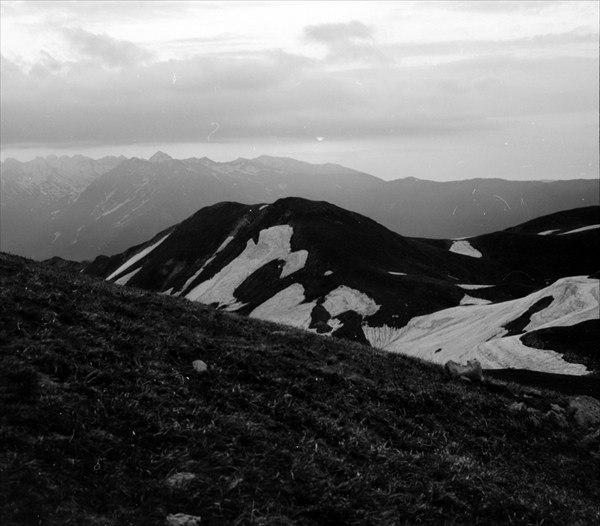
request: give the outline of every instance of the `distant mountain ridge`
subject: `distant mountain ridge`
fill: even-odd
[[[527,226],[463,240],[427,240],[402,237],[366,217],[325,202],[286,197],[271,204],[245,205],[226,201],[200,210],[188,219],[117,256],[97,258],[85,271],[117,283],[182,297],[238,313],[366,343],[440,363],[453,359],[478,359],[489,369],[513,367],[562,374],[585,374],[589,371],[583,363],[568,363],[557,354],[524,345],[522,337],[537,330],[582,324],[598,318],[598,279],[591,276],[598,271],[597,250],[600,207],[577,209],[546,221],[578,226],[563,235],[550,236]],[[544,221],[537,219],[537,226],[545,229]]]
[[[8,250],[20,254],[29,254],[35,251],[35,243],[43,243],[40,252],[44,252],[44,247],[53,244],[48,227],[58,215],[70,207],[93,180],[114,168],[125,158],[109,156],[96,160],[80,155],[72,156],[49,156],[45,158],[39,157],[27,162],[20,162],[13,159],[8,159],[0,164],[0,244],[3,250]]]
[[[410,237],[447,238],[470,236],[493,232],[551,213],[599,203],[599,180],[579,180],[544,182],[485,179],[445,182],[419,180],[411,177],[389,181],[334,164],[315,165],[288,158],[261,156],[254,159],[240,158],[230,162],[215,162],[205,157],[177,160],[162,152],[158,152],[149,159],[106,158],[96,161],[81,156],[40,159],[25,164],[10,159],[2,163],[2,229],[1,249],[40,259],[56,256],[76,260],[91,259],[97,255],[118,253],[185,219],[203,207],[224,201],[244,203],[271,203],[281,198],[295,196],[313,200],[323,200],[370,217],[394,231]],[[51,165],[71,182],[61,186],[60,198],[50,198],[44,186],[49,179],[32,178],[36,162]],[[80,175],[74,180],[73,166],[80,166]]]

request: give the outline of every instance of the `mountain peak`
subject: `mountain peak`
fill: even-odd
[[[167,154],[161,151],[158,151],[148,159],[151,162],[167,162],[173,160],[173,158]]]

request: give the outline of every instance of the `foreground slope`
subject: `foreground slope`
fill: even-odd
[[[129,285],[178,296],[255,317],[354,340],[441,363],[451,360],[478,359],[485,368],[522,368],[544,372],[581,375],[589,372],[587,360],[570,363],[551,349],[526,346],[521,335],[540,329],[577,325],[598,319],[598,280],[588,276],[599,268],[595,249],[599,238],[592,229],[564,236],[540,236],[509,232],[489,234],[502,249],[481,238],[457,241],[409,239],[399,235],[365,217],[324,202],[287,197],[270,205],[220,204],[204,208],[185,221],[143,244],[111,258],[98,258],[86,271],[122,285]],[[528,322],[534,313],[538,321]]]
[[[564,429],[543,416],[552,407],[560,413],[569,402],[562,396],[492,383],[466,385],[446,378],[438,367],[401,356],[229,314],[176,298],[125,288],[51,266],[0,254],[1,356],[0,425],[3,447],[0,456],[0,519],[5,525],[42,524],[164,525],[167,517],[182,513],[201,518],[201,524],[393,525],[406,524],[596,524],[600,519],[597,503],[600,498],[598,442],[587,428],[576,427],[570,419]],[[201,359],[209,366],[204,374],[195,373],[191,361]],[[515,404],[529,411],[517,414],[508,408]]]

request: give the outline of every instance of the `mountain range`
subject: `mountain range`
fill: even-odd
[[[242,158],[229,162],[215,162],[205,157],[176,160],[160,151],[149,159],[110,157],[94,160],[81,156],[46,157],[23,163],[9,158],[1,164],[1,226],[0,249],[40,260],[56,256],[74,260],[89,260],[101,254],[117,254],[184,220],[203,207],[226,201],[244,203],[272,203],[281,198],[294,196],[329,202],[369,217],[403,236],[443,239],[479,235],[499,231],[551,213],[599,204],[599,180],[539,181],[510,181],[499,179],[476,179],[447,182],[426,181],[410,177],[389,181],[335,164],[310,164],[292,159],[263,156],[251,160]]]
[[[98,257],[85,271],[113,282],[184,298],[238,313],[351,340],[440,363],[452,360],[478,359],[486,369],[522,369],[557,374],[586,375],[598,368],[591,348],[598,328],[598,261],[600,208],[596,206],[561,212],[494,233],[457,240],[431,240],[401,236],[369,218],[325,202],[286,197],[275,202],[250,205],[226,202],[203,208],[183,222],[118,255]],[[574,342],[567,355],[552,342],[554,333],[569,326]],[[534,341],[539,334],[545,334],[543,349]]]

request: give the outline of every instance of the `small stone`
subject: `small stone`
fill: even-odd
[[[514,402],[508,406],[508,411],[513,414],[517,414],[524,413],[527,411],[526,405],[522,402]]]
[[[581,439],[581,443],[585,446],[591,449],[596,446],[600,445],[600,428],[595,431],[591,432],[586,435]]]
[[[569,425],[567,420],[563,414],[557,412],[553,410],[548,412],[544,415],[544,419],[556,426],[562,429],[568,429]]]
[[[196,360],[192,362],[192,365],[194,369],[197,373],[203,373],[207,372],[208,368],[207,364],[201,360]]]
[[[471,379],[463,375],[462,375],[458,377],[458,380],[464,383],[468,383],[468,384],[472,383]]]
[[[201,523],[201,517],[197,516],[194,516],[182,513],[178,513],[176,514],[171,514],[166,517],[166,522],[167,526],[199,526]]]
[[[166,479],[166,484],[170,487],[175,489],[183,487],[196,478],[195,474],[188,472],[179,472],[172,475]]]
[[[535,414],[537,415],[530,415],[529,417],[529,421],[537,428],[541,428],[543,423],[543,422],[539,415]]]
[[[443,366],[447,376],[459,378],[462,376],[466,377],[475,382],[483,382],[482,368],[480,362],[476,360],[469,360],[466,365],[450,360]]]

